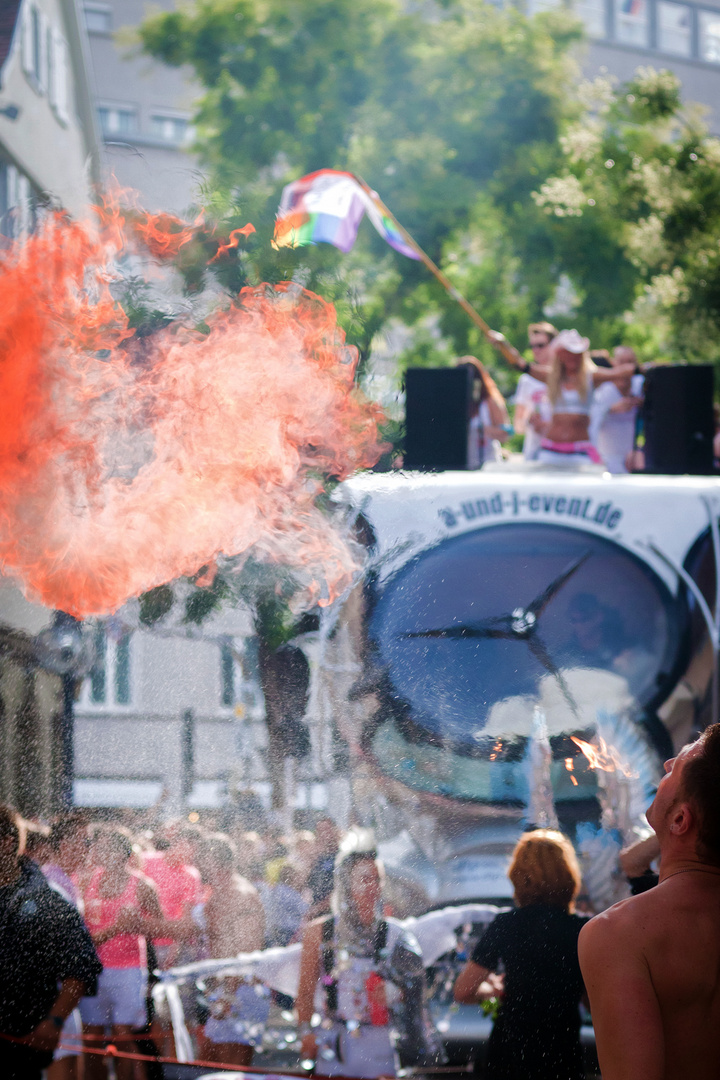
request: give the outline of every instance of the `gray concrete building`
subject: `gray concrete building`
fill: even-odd
[[[672,0],[575,0],[574,9],[585,23],[589,41],[580,56],[584,73],[590,77],[607,73],[623,81],[630,80],[638,67],[646,66],[673,71],[681,81],[684,102],[698,102],[707,109],[706,120],[712,133],[720,135],[720,3],[716,0],[689,3]],[[552,0],[528,0],[529,12],[560,6]]]
[[[142,0],[85,0],[84,15],[90,46],[93,90],[102,142],[103,173],[106,184],[116,180],[120,187],[137,191],[142,205],[152,211],[170,211],[182,215],[198,203],[198,186],[202,178],[197,163],[188,150],[192,137],[191,121],[194,101],[199,92],[187,73],[157,63],[139,54],[132,32],[148,13],[151,7]],[[171,0],[151,5],[153,10],[175,8]]]

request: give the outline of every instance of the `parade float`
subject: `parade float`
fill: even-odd
[[[388,868],[412,890],[420,907],[510,896],[505,870],[513,841],[526,825],[563,826],[585,857],[586,887],[594,906],[604,906],[624,892],[615,870],[618,847],[644,834],[644,813],[666,758],[717,712],[715,593],[720,481],[709,477],[612,476],[599,470],[572,471],[498,465],[477,472],[367,474],[344,483],[339,496],[368,552],[363,580],[324,616],[324,698],[352,752],[356,811],[377,829]]]

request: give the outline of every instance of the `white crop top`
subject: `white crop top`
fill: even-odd
[[[558,399],[552,409],[553,415],[560,414],[590,415],[593,389],[591,382],[588,387],[588,394],[584,402],[579,391],[575,389],[568,389],[561,385]]]

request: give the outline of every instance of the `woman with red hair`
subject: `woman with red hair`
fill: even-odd
[[[483,994],[481,986],[494,973],[504,970],[504,988],[501,1004],[488,1044],[487,1080],[584,1080],[585,1073],[580,1040],[579,1002],[585,991],[577,957],[577,938],[586,920],[574,914],[574,902],[580,887],[580,872],[572,845],[561,833],[551,830],[535,830],[522,836],[514,851],[509,876],[514,887],[515,909],[497,916],[478,943],[471,958],[455,982],[455,1001],[474,1004]]]

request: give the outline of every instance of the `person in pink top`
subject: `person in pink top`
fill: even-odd
[[[191,863],[194,852],[190,840],[182,831],[178,831],[168,840],[158,840],[156,850],[147,854],[143,861],[143,872],[155,884],[163,914],[168,923],[178,923],[173,935],[164,937],[156,939],[154,943],[159,967],[163,969],[170,967],[178,962],[179,943],[187,934],[191,911],[202,897],[202,884],[199,872]]]
[[[146,998],[148,979],[146,937],[154,937],[167,930],[155,887],[147,878],[127,867],[134,850],[129,835],[117,828],[99,831],[95,846],[95,856],[98,866],[84,891],[85,918],[104,969],[98,981],[98,995],[81,1001],[81,1011],[85,1033],[92,1036],[103,1036],[110,1027],[112,1039],[122,1049],[134,1050],[133,1029],[145,1026],[147,1021]],[[105,1058],[89,1053],[86,1057],[86,1080],[106,1080]],[[117,1080],[130,1080],[146,1073],[143,1065],[138,1073],[135,1062],[117,1058],[115,1064]]]
[[[48,836],[48,844],[51,854],[49,860],[41,866],[42,872],[51,887],[83,916],[85,906],[74,876],[86,860],[88,851],[87,835],[81,819],[69,815],[53,823]],[[67,1019],[62,1029],[60,1042],[54,1054],[53,1062],[47,1069],[47,1080],[77,1080],[81,1077],[82,1053],[82,1028],[80,1012],[76,1007]]]

